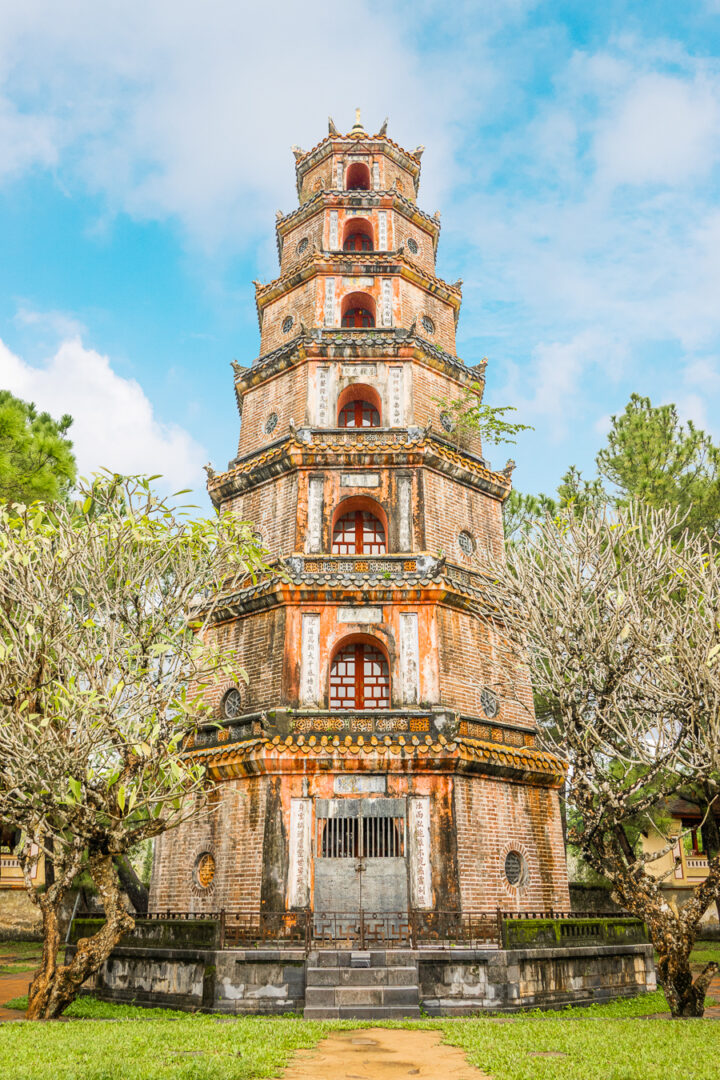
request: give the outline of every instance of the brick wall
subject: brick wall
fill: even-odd
[[[238,448],[238,457],[261,449],[265,445],[290,432],[289,421],[293,420],[297,427],[306,421],[307,403],[307,384],[308,376],[307,365],[300,364],[246,391],[242,399],[242,420]],[[277,422],[271,432],[264,430],[271,413],[276,413]]]
[[[405,217],[402,213],[395,212],[393,216],[394,220],[394,244],[395,250],[404,245],[405,249],[405,256],[431,274],[435,276],[435,259],[432,236],[427,233]],[[414,239],[418,245],[418,251],[415,255],[409,251],[406,243],[409,238]]]
[[[557,791],[509,783],[489,778],[472,777],[455,777],[455,809],[461,901],[464,910],[510,910],[543,911],[569,908],[564,849]],[[519,852],[525,861],[527,872],[526,882],[519,888],[510,887],[504,873],[505,857],[510,850]]]
[[[454,355],[456,351],[454,312],[451,306],[412,282],[401,280],[400,291],[400,325],[409,328],[417,319],[417,333]],[[421,327],[421,319],[423,315],[430,316],[435,326],[435,333],[431,334]]]
[[[309,329],[317,324],[316,314],[317,308],[318,278],[312,278],[273,301],[264,309],[261,334],[260,356],[270,352],[294,337],[299,331],[299,326],[301,319]],[[282,330],[283,321],[289,315],[293,317],[293,325],[287,333]]]
[[[480,696],[483,687],[491,688],[498,696],[501,705],[498,720],[523,725],[534,725],[534,716],[532,692],[527,666],[518,663],[495,630],[489,625],[465,612],[446,607],[437,607],[441,703],[471,715],[482,715]]]
[[[157,838],[149,903],[150,911],[164,910],[187,911],[198,913],[233,909],[244,906],[259,907],[262,877],[262,860],[266,807],[267,780],[263,776],[235,781],[222,782],[210,804],[214,812],[201,811],[176,828]],[[216,868],[214,879],[208,888],[199,887],[194,871],[199,856],[207,851],[214,855]]]
[[[222,649],[225,664],[237,671],[237,675],[223,674],[214,686],[206,691],[206,698],[212,705],[214,715],[220,718],[222,697],[233,685],[241,694],[243,712],[255,712],[277,705],[281,698],[282,668],[286,616],[284,608],[276,608],[219,625],[213,632],[212,642]],[[247,673],[247,683],[242,677],[240,668]]]
[[[267,481],[247,492],[225,503],[223,509],[235,512],[244,520],[252,523],[261,535],[263,542],[272,556],[287,555],[296,549],[297,474],[292,473]]]
[[[424,468],[422,476],[423,504],[420,509],[420,515],[425,527],[425,549],[434,552],[443,551],[451,561],[471,568],[486,561],[486,552],[490,551],[495,559],[501,558],[503,551],[502,508],[500,501],[446,476]],[[458,540],[460,531],[469,532],[475,543],[475,556],[467,556],[460,547]]]
[[[317,245],[318,249],[322,249],[325,220],[325,213],[321,202],[317,211],[310,219],[300,223],[285,235],[283,245],[281,267],[281,274],[289,273],[293,268],[306,259],[313,251],[313,244]],[[308,239],[308,244],[302,253],[298,252],[298,245],[302,239]]]
[[[464,387],[452,379],[437,371],[419,364],[412,365],[414,423],[423,428],[431,420],[434,431],[455,444],[455,438],[443,429],[440,418],[443,408],[437,401],[453,402],[460,400],[464,393]],[[461,445],[476,455],[482,457],[482,441],[479,435],[467,434],[462,436]],[[419,332],[425,336],[419,327]]]

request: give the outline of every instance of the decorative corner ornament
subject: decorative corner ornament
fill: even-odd
[[[413,151],[413,156],[419,159],[421,158],[423,153],[424,153],[425,147],[422,143]]]
[[[388,121],[388,117],[386,117],[383,122],[379,130],[378,135],[381,136],[386,136],[387,132]]]
[[[505,466],[502,470],[502,474],[509,479],[511,478],[512,474],[516,467],[516,462],[512,459],[508,459]]]
[[[296,161],[304,156],[304,151],[298,145],[292,145],[291,149]]]
[[[328,131],[329,135],[334,136],[338,136],[339,134],[338,130],[331,116],[328,116]]]
[[[216,473],[211,463],[206,463],[203,467],[207,475],[208,480],[212,480],[215,477]]]

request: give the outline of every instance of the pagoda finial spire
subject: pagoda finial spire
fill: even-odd
[[[355,113],[355,122],[351,130],[350,135],[364,135],[365,133],[361,120],[361,112],[360,108],[356,108]]]

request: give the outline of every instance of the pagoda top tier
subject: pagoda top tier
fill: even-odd
[[[309,151],[293,146],[296,163],[296,173],[298,196],[301,204],[323,189],[338,190],[396,190],[412,201],[416,199],[420,177],[420,160],[425,147],[419,146],[411,153],[386,137],[387,118],[376,134],[366,133],[357,108],[355,123],[347,135],[339,132],[333,120],[329,118],[328,135]]]

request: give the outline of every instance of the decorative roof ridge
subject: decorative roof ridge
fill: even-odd
[[[322,148],[326,143],[341,142],[356,143],[365,139],[372,141],[378,140],[384,142],[410,159],[420,167],[421,163],[420,158],[392,140],[386,135],[378,133],[371,135],[363,130],[362,132],[352,132],[345,134],[338,133],[333,135],[329,133],[312,148],[296,157],[296,166],[297,170]]]
[[[345,197],[358,199],[358,191],[334,188],[324,188],[312,195],[292,211],[276,219],[276,231],[281,225],[285,226],[288,222],[308,209],[314,201],[326,199],[331,196],[335,198]],[[362,191],[362,197],[369,198],[376,200],[381,197],[391,196],[398,200],[427,221],[439,233],[441,229],[441,220],[424,210],[402,193],[393,188]]]
[[[352,340],[352,334],[357,334],[357,344],[373,343],[370,335],[382,336],[391,335],[398,344],[417,344],[422,351],[467,373],[474,370],[466,365],[462,359],[447,352],[438,345],[406,328],[396,327],[376,327],[358,331],[342,327],[323,327],[310,330],[305,328],[292,339],[268,353],[261,355],[253,361],[250,369],[244,369],[252,372],[278,359],[311,342],[322,342],[325,334],[330,335],[330,339],[343,335]],[[347,344],[354,343],[350,339]]]
[[[458,297],[462,298],[462,287],[457,283],[450,283],[425,269],[406,255],[403,247],[390,251],[350,252],[326,249],[313,251],[303,260],[277,277],[265,283],[254,280],[256,304],[269,292],[281,285],[284,281],[301,273],[315,263],[326,261],[337,261],[370,262],[374,260],[400,262],[418,275],[436,286],[441,286]]]

